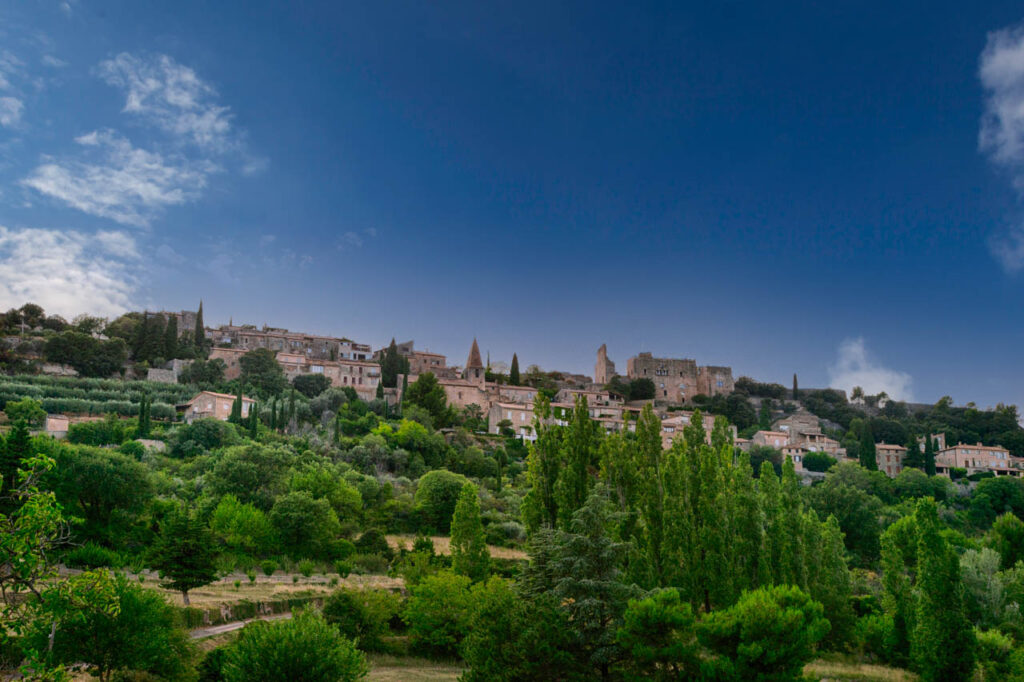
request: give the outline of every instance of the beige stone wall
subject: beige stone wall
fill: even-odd
[[[656,399],[677,403],[681,403],[701,392],[698,383],[698,371],[695,359],[654,358],[650,353],[641,353],[627,361],[627,376],[631,379],[645,378],[654,381]]]

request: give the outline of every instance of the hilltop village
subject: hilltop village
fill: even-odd
[[[656,357],[645,351],[628,358],[621,376],[604,343],[597,349],[593,377],[557,371],[544,371],[534,364],[522,371],[515,355],[510,363],[485,361],[476,339],[472,339],[464,364],[450,364],[446,355],[416,348],[412,340],[376,349],[348,338],[324,336],[248,324],[204,325],[201,304],[198,311],[130,313],[109,323],[103,333],[94,328],[89,335],[101,344],[121,336],[127,351],[120,366],[105,367],[106,376],[132,375],[154,382],[187,383],[202,371],[222,382],[236,382],[242,376],[247,356],[262,355],[279,365],[288,384],[307,376],[334,388],[350,388],[363,401],[383,400],[389,406],[401,405],[407,387],[429,373],[443,391],[449,407],[473,415],[491,434],[512,433],[524,443],[537,439],[536,420],[564,426],[578,399],[585,399],[589,415],[606,434],[634,428],[643,406],[650,404],[661,419],[663,447],[668,448],[699,408],[709,439],[716,414],[727,416],[734,445],[745,451],[770,449],[791,460],[799,473],[813,477],[832,461],[864,461],[864,449],[878,470],[894,478],[908,465],[932,470],[942,476],[990,475],[1019,477],[1024,475],[1024,452],[1012,443],[948,440],[944,431],[885,441],[890,429],[864,448],[862,433],[852,449],[844,444],[843,424],[828,418],[836,403],[867,416],[895,416],[931,408],[927,405],[906,406],[884,395],[866,397],[858,387],[851,397],[835,389],[800,389],[795,383],[791,389],[742,377],[736,381],[730,366],[698,365],[695,359]],[[62,362],[60,344],[26,340],[25,334],[54,334],[56,323],[31,309],[28,324],[22,318],[18,335],[3,339],[10,355],[45,374],[78,375],[72,363]],[[178,410],[188,421],[207,416],[227,420],[236,396],[207,390],[201,400],[196,396]],[[58,434],[77,418],[72,414],[51,415],[52,430]],[[547,416],[539,417],[534,406],[539,395],[546,396],[550,408]],[[140,362],[134,362],[152,346],[160,347]],[[194,350],[196,337],[201,338],[199,358]],[[245,396],[243,410],[256,400]]]

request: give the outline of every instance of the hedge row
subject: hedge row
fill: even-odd
[[[126,381],[114,379],[102,379],[37,375],[26,375],[6,376],[0,375],[0,389],[13,384],[28,390],[31,386],[43,391],[43,395],[55,395],[51,392],[62,390],[72,392],[67,394],[56,394],[62,397],[83,397],[79,393],[84,392],[91,395],[99,392],[115,394],[122,396],[127,394],[135,396],[147,394],[155,398],[165,397],[165,402],[174,402],[191,397],[196,391],[194,386],[159,382],[139,381]]]
[[[50,414],[66,413],[95,415],[116,414],[120,416],[137,416],[139,411],[139,403],[126,400],[88,400],[73,398],[44,398],[37,398],[46,412]],[[155,401],[152,405],[151,416],[155,419],[175,419],[176,413],[174,405]],[[16,401],[22,399],[26,394],[12,393],[0,388],[0,410],[4,407],[8,401]]]

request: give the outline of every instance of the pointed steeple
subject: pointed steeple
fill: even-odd
[[[466,369],[483,369],[484,367],[476,338],[474,338],[466,365]]]

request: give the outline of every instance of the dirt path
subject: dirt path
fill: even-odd
[[[288,613],[276,614],[264,617],[232,622],[219,625],[202,628],[198,628],[189,632],[192,639],[201,639],[226,633],[240,629],[249,623],[258,620],[265,620],[270,621],[291,618],[292,614]]]

